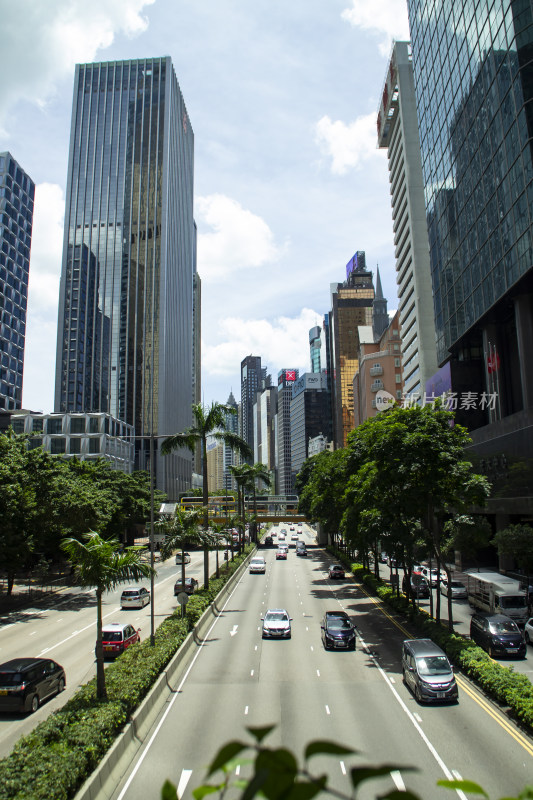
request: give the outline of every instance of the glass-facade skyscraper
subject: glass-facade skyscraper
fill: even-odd
[[[15,160],[9,152],[0,152],[0,359],[0,409],[10,410],[22,408],[22,392],[29,268],[33,218],[35,184]]]
[[[55,392],[55,411],[105,411],[135,427],[137,467],[147,468],[147,437],[169,435],[190,426],[193,391],[193,285],[195,266],[195,233],[193,215],[193,165],[194,135],[170,57],[76,65],[67,184],[64,240],[60,293]],[[182,449],[171,456],[156,458],[157,485],[173,499],[179,491],[190,490],[191,455]]]
[[[458,393],[471,392],[472,408],[463,409],[460,419],[471,430],[475,453],[483,459],[480,467],[499,487],[499,496],[507,498],[529,495],[533,470],[533,371],[530,364],[533,341],[533,12],[530,0],[484,0],[476,4],[468,0],[408,0],[416,100],[419,128],[434,303],[438,364],[442,370],[435,384]],[[500,505],[498,514],[522,513],[519,501]]]

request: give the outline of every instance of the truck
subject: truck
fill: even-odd
[[[528,601],[527,593],[521,587],[520,582],[498,572],[489,570],[480,572],[474,571],[465,573],[465,581],[469,603],[474,607],[492,614],[502,614],[508,616],[520,625],[524,625],[529,616]]]

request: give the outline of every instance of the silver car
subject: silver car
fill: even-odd
[[[142,608],[150,603],[150,592],[144,587],[131,586],[123,590],[121,597],[121,609],[130,608]]]
[[[262,619],[263,623],[262,630],[262,639],[268,638],[291,639],[291,624],[292,618],[290,618],[288,612],[284,609],[268,609]]]
[[[526,623],[524,629],[524,637],[526,644],[533,644],[533,616]]]
[[[451,595],[452,599],[467,599],[467,591],[465,586],[459,581],[451,580],[450,584],[446,581],[441,582],[440,587],[440,593],[446,596]]]

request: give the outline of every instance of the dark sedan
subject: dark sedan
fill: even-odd
[[[342,565],[338,564],[335,564],[330,566],[328,570],[328,574],[329,578],[334,579],[345,579],[345,571]]]
[[[348,616],[345,612],[326,612],[323,618],[321,626],[321,635],[323,644],[325,649],[344,649],[355,650],[356,646],[356,636],[354,627]]]

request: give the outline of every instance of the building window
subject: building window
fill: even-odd
[[[13,431],[17,434],[21,434],[24,433],[25,419],[23,418],[19,418],[17,419],[13,419],[11,424],[12,424]]]
[[[396,374],[395,377],[395,382],[397,383],[401,383],[402,379],[402,378],[401,374]]]
[[[86,421],[84,417],[76,417],[71,419],[71,424],[70,429],[72,434],[84,434],[86,427]]]
[[[401,400],[402,398],[402,391],[400,390],[396,390],[396,396],[398,400]]]
[[[28,440],[28,449],[32,450],[37,448],[41,446],[42,444],[42,439],[39,437],[33,437]]]
[[[70,454],[80,454],[81,452],[81,439],[79,438],[70,438],[69,449]]]
[[[33,418],[32,423],[32,430],[35,432],[42,432],[43,430],[43,418]]]
[[[66,439],[61,437],[51,439],[51,446],[50,450],[51,454],[64,454],[66,446]]]
[[[395,367],[400,367],[401,365],[400,358],[396,358],[395,357],[394,362]]]
[[[91,454],[95,454],[100,453],[100,439],[99,437],[89,438],[89,453]]]
[[[47,433],[53,435],[62,433],[62,426],[63,418],[48,418],[47,423]]]
[[[89,417],[89,433],[98,433],[99,431],[99,419],[96,417]]]

